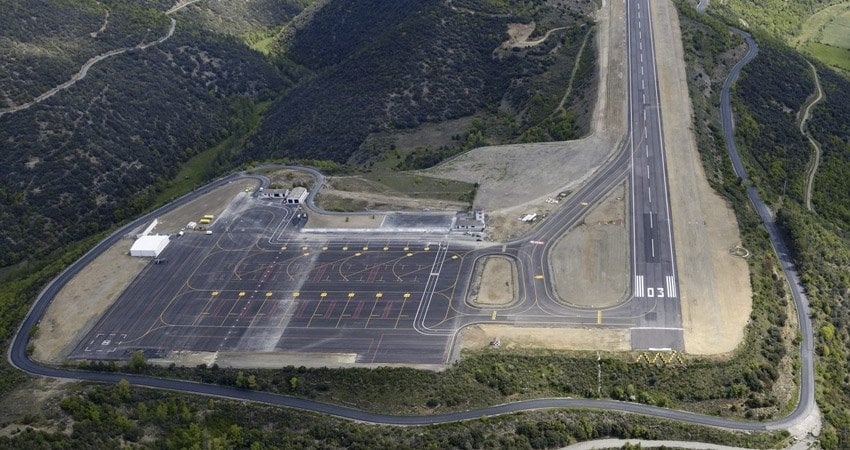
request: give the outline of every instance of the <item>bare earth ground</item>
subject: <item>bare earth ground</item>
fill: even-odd
[[[313,186],[315,179],[312,175],[303,172],[285,169],[281,169],[262,173],[270,180],[269,189],[291,189],[297,186],[302,186],[309,187]]]
[[[87,332],[145,266],[151,261],[146,258],[129,257],[129,250],[133,239],[122,239],[99,256],[63,287],[54,299],[39,324],[39,330],[35,339],[33,358],[38,361],[58,363],[72,350],[78,339]],[[219,215],[233,197],[247,188],[256,187],[256,182],[248,180],[225,185],[161,217],[155,232],[174,232],[191,220],[196,220],[206,214]]]
[[[545,198],[564,190],[574,189],[590,176],[613,152],[626,131],[626,101],[627,97],[624,26],[619,25],[625,21],[622,2],[605,2],[597,14],[598,86],[597,99],[591,124],[592,134],[580,140],[561,142],[506,145],[477,148],[425,171],[428,175],[480,184],[475,201],[475,206],[486,210],[493,216],[505,211],[511,217],[545,204]]]
[[[248,189],[254,190],[257,186],[257,181],[248,179],[232,182],[213,191],[173,211],[159,217],[159,224],[154,228],[153,233],[165,234],[177,232],[190,221],[197,221],[207,214],[211,214],[218,217],[236,195]]]
[[[58,424],[46,418],[44,412],[56,409],[56,404],[60,401],[64,394],[69,381],[65,380],[39,377],[31,379],[0,398],[0,437],[11,437],[27,428],[31,428],[52,433],[59,431]],[[70,428],[66,422],[64,429],[70,431]],[[34,421],[25,425],[30,419],[34,419]]]
[[[582,223],[560,239],[550,253],[550,263],[556,292],[563,301],[584,307],[606,307],[620,303],[624,300],[628,285],[629,270],[628,261],[628,237],[626,217],[625,185],[615,189],[597,206],[589,213]]]
[[[211,365],[216,364],[221,367],[252,368],[278,368],[286,366],[294,366],[340,368],[353,367],[363,368],[373,367],[397,367],[404,366],[437,371],[446,369],[444,365],[420,364],[372,364],[356,363],[356,353],[320,353],[298,352],[200,352],[176,351],[171,353],[165,358],[148,360],[150,363],[168,367],[172,363],[182,366],[191,367],[201,364]]]
[[[459,338],[458,344],[461,349],[482,349],[490,346],[494,339],[498,338],[501,342],[501,348],[513,349],[534,348],[541,348],[561,350],[591,350],[604,349],[608,351],[627,351],[631,350],[629,330],[625,329],[558,328],[534,328],[516,327],[508,325],[473,325],[463,329],[462,334]]]
[[[681,35],[676,7],[668,0],[651,3],[662,110],[667,167],[682,307],[685,348],[691,354],[721,354],[733,351],[743,338],[752,307],[752,295],[747,264],[745,260],[731,254],[730,249],[741,242],[734,213],[720,196],[712,190],[706,179],[692,131],[692,111],[686,83]]]
[[[483,268],[478,285],[478,290],[472,301],[474,305],[483,306],[504,306],[513,303],[517,297],[517,271],[512,261],[508,258],[496,256],[486,257],[483,263]]]

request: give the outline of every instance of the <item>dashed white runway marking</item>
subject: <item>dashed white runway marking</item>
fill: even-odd
[[[651,253],[652,257],[655,257],[655,252],[654,239],[651,239]]]

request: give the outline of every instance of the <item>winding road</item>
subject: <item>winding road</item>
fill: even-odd
[[[608,400],[561,398],[548,398],[528,400],[469,410],[435,415],[413,416],[398,416],[381,414],[289,396],[216,385],[138,375],[81,371],[42,365],[29,359],[27,352],[30,337],[28,331],[37,324],[55,295],[65,284],[96,257],[133,229],[218,187],[239,179],[250,178],[257,179],[264,187],[268,181],[265,177],[243,173],[238,173],[221,178],[121,227],[93,248],[52,280],[39,295],[14,337],[7,356],[14,367],[33,375],[95,382],[114,383],[124,379],[137,386],[270,404],[326,414],[346,419],[376,424],[415,426],[455,422],[524,411],[557,408],[588,408],[631,413],[701,425],[746,431],[758,431],[786,429],[798,423],[814,411],[813,340],[808,303],[786,247],[767,208],[752,185],[747,188],[748,195],[763,221],[790,285],[802,333],[801,356],[801,390],[799,403],[791,414],[781,419],[764,422],[748,422],[641,404]],[[728,149],[737,175],[746,182],[748,178],[735,147],[729,98],[729,89],[741,70],[757,53],[757,47],[748,34],[735,29],[750,44],[747,54],[733,69],[723,86],[721,109]],[[627,177],[629,167],[621,162],[631,154],[621,150],[617,157],[586,186],[587,193],[592,196],[600,195]],[[554,232],[560,222],[552,220],[540,227],[539,232]],[[317,178],[317,188],[324,180],[318,172],[310,170]],[[312,195],[319,189],[314,188]]]
[[[801,133],[807,138],[814,150],[813,157],[808,167],[804,195],[806,209],[809,211],[813,210],[811,202],[812,193],[816,174],[819,166],[820,158],[822,153],[820,145],[811,134],[806,126],[812,108],[823,99],[823,92],[816,69],[808,60],[807,62],[812,71],[816,87],[814,98],[807,102],[802,112],[799,128]]]

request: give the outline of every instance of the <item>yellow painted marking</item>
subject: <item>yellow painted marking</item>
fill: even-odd
[[[304,251],[308,250],[308,246],[302,246],[302,250],[306,250]]]
[[[292,294],[293,298],[296,298],[300,296],[300,292],[293,292]]]
[[[281,249],[281,251],[285,251],[287,248],[286,246],[282,246]]]
[[[379,293],[376,293],[375,297],[378,299],[382,298],[383,294],[381,292],[377,292]]]
[[[544,276],[542,275],[536,275],[535,274],[534,279],[544,279]]]
[[[454,260],[458,259],[458,255],[452,255],[451,259]]]
[[[266,295],[266,297],[271,297],[273,295],[272,292],[268,292],[264,295]]]
[[[405,255],[408,257],[413,256],[413,253],[410,253],[410,252]]]
[[[327,246],[323,246],[322,249],[323,251],[327,251],[328,249],[328,247]]]
[[[405,246],[407,247],[405,247],[402,249],[406,252],[407,251],[409,251],[409,247]]]
[[[353,255],[356,256],[360,256],[363,254],[359,252],[357,252]]]
[[[602,312],[600,309],[597,313],[597,324],[602,324]]]
[[[361,249],[364,251],[368,251],[368,246],[365,246]]]
[[[403,298],[408,299],[406,298],[410,298],[411,294],[409,293],[405,293],[404,295],[403,293]]]
[[[240,297],[243,297],[247,294],[244,292],[245,291],[241,292],[237,295]]]
[[[347,246],[343,246],[342,249],[343,251],[347,251],[348,249],[348,247]]]
[[[302,255],[305,256],[309,256],[310,254],[310,252],[306,252]]]
[[[384,251],[388,251],[389,249],[389,247],[388,246],[384,246],[383,249]]]
[[[497,314],[497,312],[495,311],[493,311],[491,316],[491,320],[496,320]]]
[[[213,291],[211,294],[211,296],[217,296],[219,295],[219,291]]]
[[[349,298],[353,298],[355,296],[355,292],[349,292],[348,295]]]
[[[320,292],[320,297],[323,298],[327,296],[327,292],[322,292],[321,294]]]
[[[430,249],[430,247],[424,247],[423,251],[424,250],[425,251],[429,251]]]
[[[580,204],[583,206],[588,206],[588,202],[581,202]]]

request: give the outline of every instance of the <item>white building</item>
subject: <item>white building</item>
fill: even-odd
[[[266,189],[261,192],[261,198],[286,198],[290,192],[289,190],[285,189]]]
[[[169,243],[169,235],[147,235],[139,238],[135,241],[130,250],[130,255],[136,257],[158,257],[159,255]]]
[[[308,195],[308,191],[303,187],[295,187],[287,194],[286,199],[286,204],[302,204],[306,199]]]

